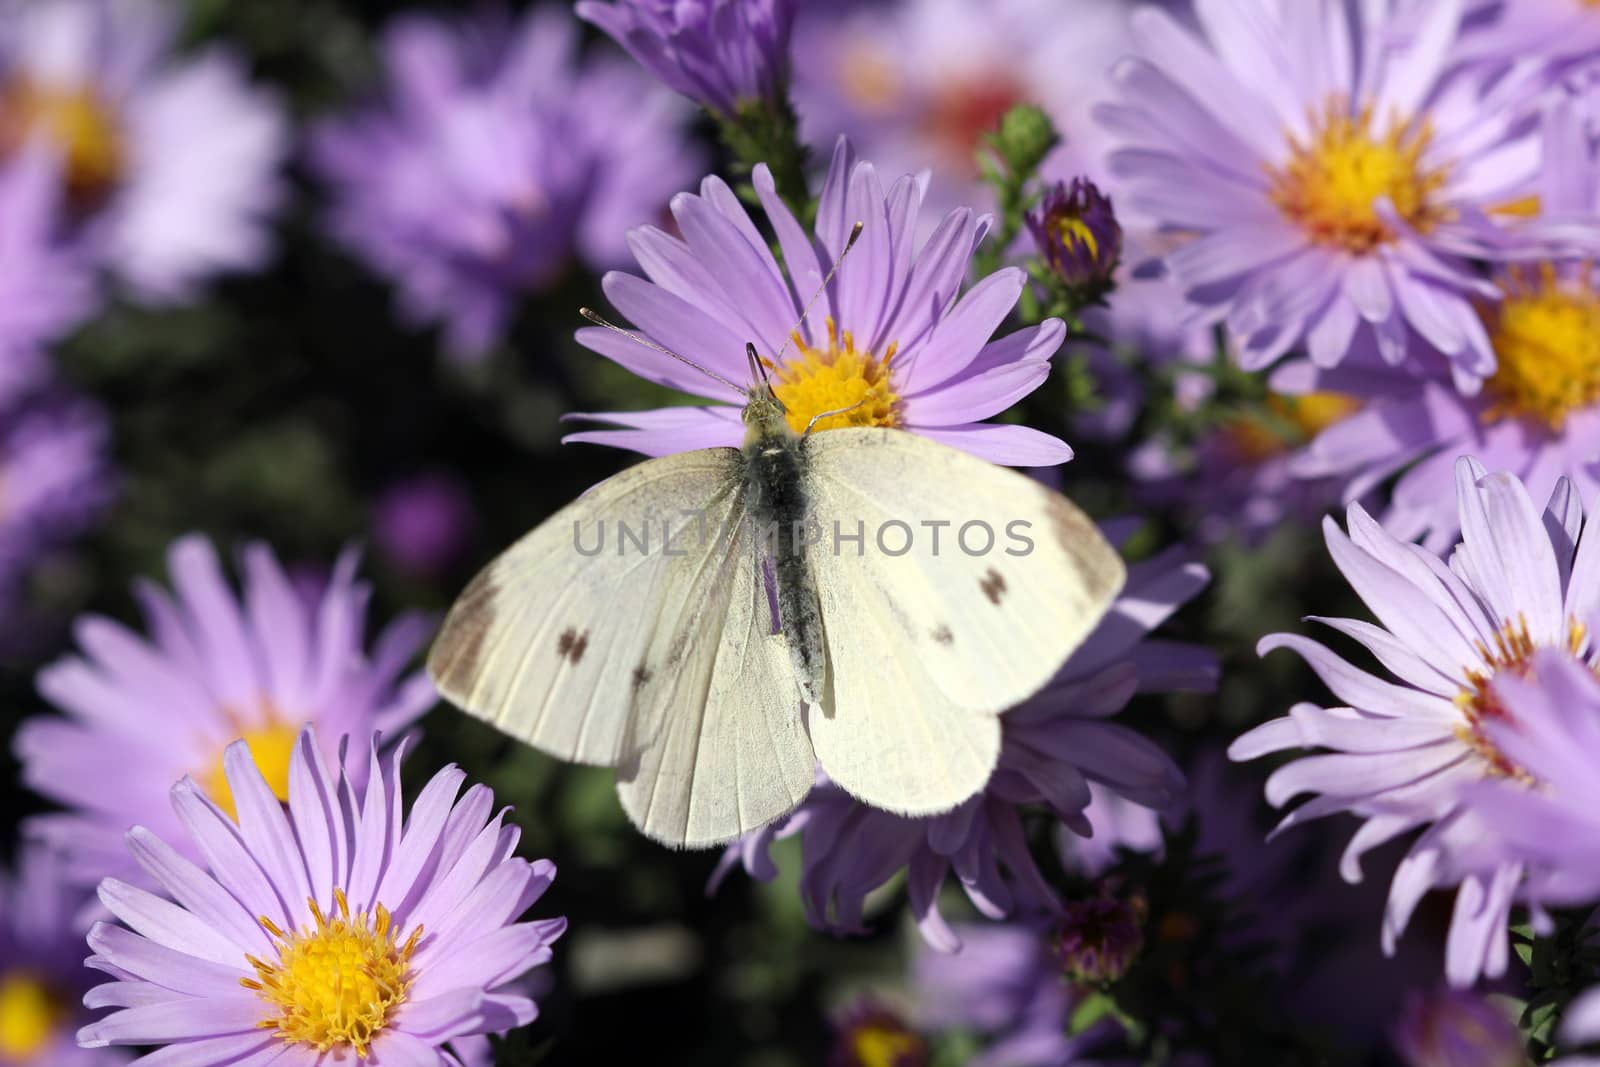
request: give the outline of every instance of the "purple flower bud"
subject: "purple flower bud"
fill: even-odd
[[[1529,1063],[1520,1033],[1507,1011],[1479,992],[1441,988],[1429,992],[1415,991],[1409,994],[1393,1034],[1395,1046],[1408,1067],[1525,1067]]]
[[[1128,899],[1117,898],[1104,889],[1098,897],[1067,903],[1054,935],[1054,948],[1063,972],[1073,981],[1086,984],[1098,984],[1118,980],[1128,971],[1143,946],[1143,925],[1147,910],[1144,899],[1138,895]]]
[[[1116,218],[1111,201],[1090,181],[1079,176],[1069,185],[1059,182],[1047,192],[1042,202],[1027,220],[1041,254],[1052,270],[1067,286],[1097,295],[1109,286],[1122,250],[1122,230]]]
[[[614,3],[584,0],[576,5],[578,15],[605,31],[663,83],[723,117],[734,118],[744,105],[778,103],[784,96],[788,73],[789,41],[794,12],[791,0],[618,0]]]

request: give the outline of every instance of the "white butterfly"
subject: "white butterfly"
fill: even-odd
[[[983,788],[999,757],[1001,713],[1039,691],[1098,622],[1125,581],[1124,565],[1090,520],[1063,497],[1018,473],[909,432],[868,427],[795,434],[751,347],[743,449],[711,448],[648,460],[600,484],[521,539],[474,579],[451,608],[427,665],[444,696],[507,733],[562,759],[617,768],[620,803],[640,831],[670,846],[697,847],[720,844],[782,816],[804,799],[819,764],[832,781],[873,806],[914,816],[948,811]]]

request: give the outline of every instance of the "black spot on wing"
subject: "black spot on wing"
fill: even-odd
[[[587,631],[579,632],[570,627],[563,631],[558,640],[557,652],[559,656],[576,665],[583,655],[587,647]]]
[[[1004,578],[998,571],[990,567],[979,581],[979,587],[990,602],[997,606],[1001,604],[1003,598],[1007,591],[1007,586]]]
[[[941,624],[931,632],[931,636],[934,641],[940,645],[945,646],[949,646],[953,644],[954,636],[948,625]]]
[[[632,670],[631,681],[632,688],[636,691],[640,689],[651,681],[653,674],[644,663],[641,663]]]

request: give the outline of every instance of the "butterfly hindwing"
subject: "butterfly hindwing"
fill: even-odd
[[[1022,475],[908,432],[843,428],[807,438],[806,491],[812,519],[822,531],[811,551],[822,611],[830,670],[829,696],[821,716],[813,712],[810,727],[817,754],[833,780],[865,800],[909,815],[949,810],[983,786],[999,752],[998,714],[1039,692],[1102,617],[1126,577],[1121,560],[1090,521],[1064,498]]]

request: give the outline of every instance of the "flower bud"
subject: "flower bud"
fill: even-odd
[[[1121,254],[1122,230],[1115,216],[1111,201],[1090,181],[1079,176],[1069,186],[1060,182],[1048,192],[1039,207],[1028,216],[1028,223],[1041,255],[1054,273],[1065,285],[1092,300],[1109,288]]]

